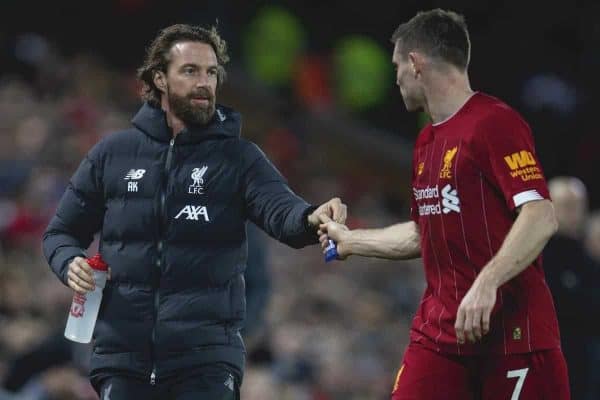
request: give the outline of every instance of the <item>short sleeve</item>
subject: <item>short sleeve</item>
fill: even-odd
[[[479,161],[485,175],[491,182],[495,183],[503,195],[507,205],[512,210],[530,201],[549,199],[549,195],[543,171],[536,153],[530,128],[516,112],[507,108],[500,108],[495,112],[484,119],[478,126],[477,142]]]

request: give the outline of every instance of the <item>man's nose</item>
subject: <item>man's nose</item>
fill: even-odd
[[[209,81],[209,77],[208,73],[204,72],[199,74],[197,79],[196,82],[196,87],[204,87],[208,88],[210,86]]]

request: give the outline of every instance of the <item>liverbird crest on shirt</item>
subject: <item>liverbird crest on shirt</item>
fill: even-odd
[[[453,158],[454,158],[458,150],[458,146],[456,146],[452,148],[446,151],[446,152],[443,159],[444,164],[440,172],[440,178],[444,179],[448,179],[452,177],[451,172]]]

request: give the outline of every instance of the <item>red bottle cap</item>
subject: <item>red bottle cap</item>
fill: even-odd
[[[100,254],[99,253],[90,258],[88,258],[87,261],[91,268],[95,270],[102,271],[108,271],[108,264],[105,263],[102,259]]]

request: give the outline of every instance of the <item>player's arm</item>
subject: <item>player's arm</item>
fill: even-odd
[[[364,229],[350,230],[345,226],[331,221],[325,218],[320,226],[320,241],[323,248],[327,247],[327,239],[329,238],[337,242],[337,247],[339,258],[344,259],[351,255],[357,255],[367,257],[372,257],[395,260],[400,260],[418,258],[421,254],[419,229],[416,223],[412,221],[393,225],[379,229]]]
[[[556,232],[558,225],[553,206],[550,200],[542,200],[529,202],[521,206],[519,214],[498,252],[483,269],[478,278],[489,282],[498,288],[519,274],[537,258],[552,235]]]
[[[316,231],[319,223],[318,215],[323,213],[333,218],[337,221],[344,222],[347,214],[346,207],[339,198],[334,198],[318,207],[312,206],[291,190],[285,179],[261,150],[254,143],[246,142],[242,156],[242,192],[245,202],[245,210],[249,219],[273,238],[294,248],[299,248],[317,243]]]
[[[455,326],[458,341],[463,344],[466,338],[472,342],[480,340],[482,336],[488,333],[490,325],[490,316],[496,300],[496,295],[498,288],[519,274],[537,258],[552,235],[556,232],[558,225],[555,215],[554,208],[550,200],[544,199],[526,203],[520,207],[520,212],[498,252],[483,268],[462,301],[457,313],[457,318]]]
[[[455,327],[458,343],[464,342],[465,337],[471,341],[476,341],[489,331],[490,315],[495,303],[498,288],[522,272],[539,254],[548,240],[557,229],[557,223],[541,167],[535,151],[532,134],[528,125],[515,113],[505,108],[498,108],[481,122],[481,132],[473,143],[477,158],[483,174],[503,195],[508,209],[518,212],[517,217],[499,249],[489,262],[483,267],[473,284],[462,300],[457,312]]]

